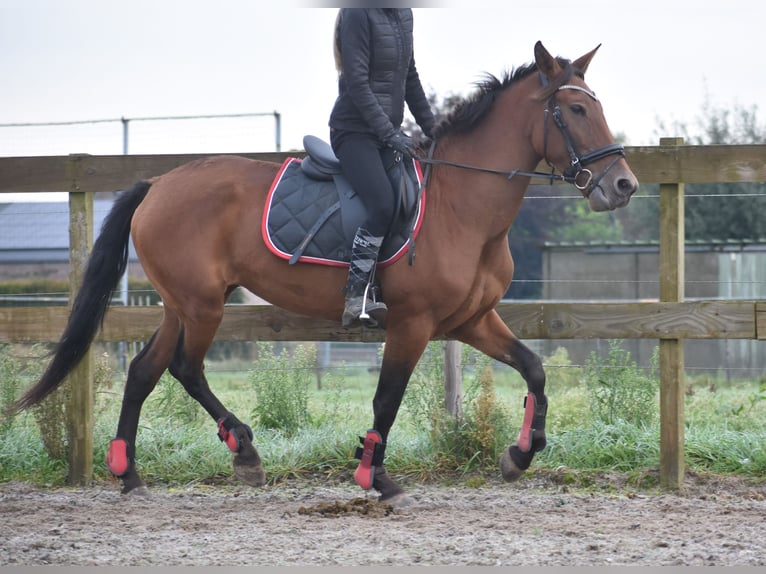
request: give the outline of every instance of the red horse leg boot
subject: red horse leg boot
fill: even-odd
[[[382,466],[385,447],[382,442],[382,437],[377,430],[369,429],[364,438],[360,437],[360,442],[364,445],[356,450],[356,458],[361,460],[355,472],[354,478],[357,484],[365,490],[369,490],[373,484],[376,466]]]
[[[126,441],[119,438],[111,440],[106,456],[106,464],[110,472],[117,477],[124,475],[127,471],[129,466],[128,452],[128,445]]]
[[[547,402],[538,405],[535,395],[529,392],[524,401],[525,411],[521,429],[517,438],[517,445],[520,451],[526,453],[532,450],[535,431],[539,431],[541,444],[537,445],[536,450],[541,450],[544,446],[544,441],[545,419],[547,408]]]
[[[238,453],[241,445],[241,439],[237,433],[244,429],[251,441],[253,438],[253,432],[249,425],[247,425],[238,420],[233,414],[229,413],[227,416],[217,420],[218,434],[219,439],[226,444],[229,449],[234,453]]]

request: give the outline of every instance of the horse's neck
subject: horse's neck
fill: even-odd
[[[442,160],[468,165],[508,172],[515,170],[532,172],[541,159],[532,146],[529,112],[522,109],[520,98],[513,99],[511,94],[505,93],[500,96],[509,100],[502,102],[498,101],[480,126],[469,133],[451,136],[437,152]],[[480,222],[488,235],[498,235],[510,228],[519,209],[529,183],[528,177],[518,176],[510,179],[500,174],[484,173],[469,169],[449,168],[448,174],[443,172],[435,178],[439,188],[438,200],[447,214],[451,214],[458,225]]]

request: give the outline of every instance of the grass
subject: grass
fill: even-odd
[[[322,389],[317,391],[309,354],[291,359],[290,368],[304,369],[304,377],[285,373],[286,363],[261,361],[259,372],[216,372],[214,364],[207,369],[211,387],[232,412],[253,426],[256,444],[271,483],[294,477],[350,478],[356,465],[353,455],[359,437],[371,426],[376,374],[357,368],[337,368],[323,378]],[[546,470],[567,469],[575,473],[600,472],[641,473],[659,466],[659,420],[641,415],[649,405],[658,412],[655,374],[642,372],[614,347],[608,357],[593,357],[585,367],[571,365],[565,352],[546,358],[549,402],[548,448],[537,456],[532,468]],[[481,358],[464,355],[464,419],[454,422],[441,409],[443,398],[437,342],[417,370],[389,439],[385,460],[390,472],[420,480],[474,473],[497,473],[498,453],[515,439],[523,413],[522,401],[527,389],[519,376],[509,368],[495,368]],[[686,403],[686,463],[689,470],[762,477],[766,474],[766,384],[761,381],[725,381],[701,377],[688,379]],[[143,409],[137,447],[139,471],[148,483],[179,484],[228,481],[231,476],[231,453],[218,441],[215,424],[169,375],[165,375]],[[47,452],[36,416],[26,413],[0,424],[0,481],[21,480],[39,484],[64,484],[67,463]],[[122,387],[121,378],[102,373],[97,385],[94,439],[95,480],[112,480],[102,463],[118,419]],[[0,390],[3,402],[18,391],[20,376],[27,387],[31,374],[0,349],[0,368],[15,388]],[[271,412],[287,409],[280,420],[264,418],[264,404]],[[278,392],[268,397],[278,382]]]

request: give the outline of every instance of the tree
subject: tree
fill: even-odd
[[[766,207],[766,187],[761,184],[712,183],[708,184],[689,184],[686,188],[685,232],[687,240],[705,241],[718,240],[742,240],[757,241],[766,238],[766,221],[761,215]],[[759,121],[757,105],[746,107],[738,105],[728,107],[714,106],[708,96],[703,103],[700,115],[696,118],[692,128],[685,122],[674,122],[669,126],[659,119],[656,133],[663,134],[673,133],[682,136],[687,144],[698,145],[765,144],[766,140],[766,124]],[[627,240],[658,239],[658,201],[642,199],[633,203],[630,208],[619,215]]]
[[[447,117],[452,110],[464,99],[462,95],[451,92],[442,98],[433,92],[427,93],[427,99],[434,114],[437,125],[443,119]],[[422,131],[415,121],[409,117],[405,117],[402,127],[404,131],[417,141],[422,141],[424,138]]]

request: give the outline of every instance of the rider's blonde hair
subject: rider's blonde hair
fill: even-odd
[[[334,30],[334,53],[335,63],[336,69],[339,75],[343,73],[342,59],[340,45],[340,33],[341,11],[339,10],[336,20]]]

